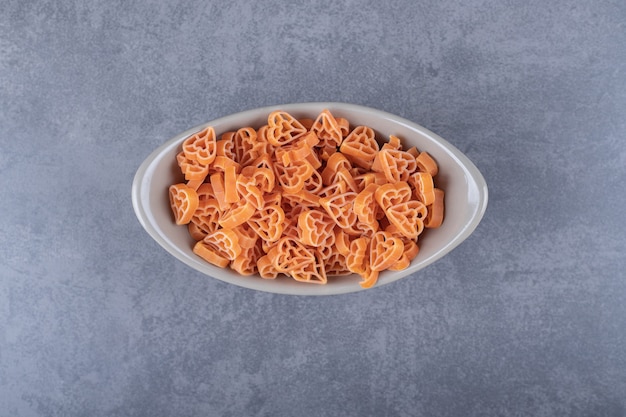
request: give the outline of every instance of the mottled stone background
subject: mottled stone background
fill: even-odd
[[[0,17],[0,416],[626,416],[626,3],[620,0],[544,1],[451,0],[329,1],[47,1],[1,0]],[[259,106],[302,101],[343,101],[374,107],[411,119],[448,139],[472,159],[489,182],[490,202],[483,221],[469,239],[445,258],[408,279],[370,291],[334,297],[296,297],[254,292],[203,276],[171,257],[142,230],[131,207],[130,190],[135,170],[153,148],[185,129],[224,115]]]

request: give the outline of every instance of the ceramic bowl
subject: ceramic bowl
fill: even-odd
[[[217,119],[192,128],[175,136],[153,151],[138,168],[132,186],[132,202],[137,218],[148,234],[170,254],[190,267],[206,275],[235,285],[266,292],[297,295],[327,295],[347,293],[364,290],[359,285],[360,277],[354,275],[327,279],[328,283],[323,285],[298,282],[288,277],[280,277],[274,280],[266,280],[257,275],[243,276],[228,268],[224,269],[211,265],[191,251],[194,243],[186,227],[175,225],[169,203],[168,188],[171,184],[182,182],[183,178],[176,163],[176,156],[184,139],[208,126],[213,126],[218,138],[223,132],[236,130],[245,126],[259,127],[267,122],[268,115],[275,110],[283,110],[298,118],[315,118],[322,110],[327,109],[336,117],[342,117],[348,120],[351,126],[365,125],[374,129],[380,139],[385,140],[392,134],[401,138],[404,149],[415,146],[421,151],[426,151],[438,162],[439,172],[435,179],[435,185],[445,191],[445,217],[441,228],[426,229],[419,239],[420,252],[405,271],[381,271],[377,284],[372,289],[406,278],[419,280],[419,271],[448,254],[471,235],[483,217],[488,202],[488,190],[485,180],[477,168],[460,150],[436,134],[413,122],[389,113],[359,105],[329,102],[277,105],[249,110]]]

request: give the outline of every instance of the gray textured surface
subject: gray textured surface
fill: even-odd
[[[0,416],[626,416],[626,191],[626,4],[622,1],[439,1],[291,2],[203,2],[55,2],[2,0],[0,10]],[[490,188],[490,205],[476,233],[447,257],[409,279],[363,293],[321,298],[282,296],[249,291],[199,275],[165,253],[140,227],[131,208],[130,187],[135,170],[153,148],[184,129],[243,109],[288,102],[333,100],[367,105],[406,117],[440,134],[465,152],[484,173]]]

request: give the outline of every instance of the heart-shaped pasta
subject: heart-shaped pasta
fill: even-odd
[[[325,146],[333,146],[337,147],[341,144],[343,136],[340,127],[332,114],[325,108],[318,116],[314,122],[310,130],[316,134]]]
[[[424,220],[426,217],[428,212],[427,208],[422,202],[415,200],[412,200],[394,205],[385,210],[386,216],[390,223],[394,225],[399,233],[411,239],[416,239],[422,233],[424,226]]]
[[[354,210],[354,201],[357,195],[355,192],[347,192],[334,196],[320,199],[320,204],[340,228],[346,229],[350,228],[357,220],[357,216]]]
[[[427,172],[414,172],[409,178],[409,183],[413,188],[413,196],[418,200],[422,202],[427,206],[433,204],[435,197],[434,184],[432,176]]]
[[[221,214],[217,200],[213,198],[199,200],[198,206],[193,215],[189,224],[190,228],[194,232],[192,235],[196,241],[201,240],[208,234],[217,230],[220,226],[219,221]]]
[[[302,136],[308,131],[301,123],[288,113],[283,111],[273,111],[268,117],[267,140],[274,146],[282,146],[290,143]]]
[[[428,207],[428,213],[424,221],[424,225],[428,228],[435,228],[440,227],[443,221],[444,215],[444,198],[445,194],[443,190],[436,188],[434,190],[435,195],[433,203]]]
[[[296,193],[303,189],[305,182],[312,174],[314,170],[312,166],[305,160],[301,160],[299,161],[294,161],[288,165],[284,165],[281,161],[276,161],[274,165],[277,175],[278,182],[286,193]]]
[[[224,268],[229,267],[241,275],[257,274],[264,279],[274,279],[283,274],[299,282],[326,284],[330,277],[358,274],[360,287],[369,288],[377,283],[380,271],[406,269],[419,252],[418,238],[425,228],[437,228],[443,223],[444,191],[436,188],[434,177],[438,171],[437,163],[429,154],[414,147],[405,150],[399,137],[390,134],[388,142],[380,146],[373,128],[361,125],[351,130],[348,120],[336,117],[326,108],[315,119],[297,118],[284,111],[270,112],[265,125],[245,126],[221,133],[218,141],[213,127],[207,127],[185,139],[175,158],[185,181],[169,186],[170,205],[177,225],[186,224],[190,235],[195,241],[193,253],[212,264]]]
[[[354,164],[363,168],[370,169],[374,160],[374,159],[379,151],[379,145],[375,138],[374,130],[366,126],[358,126],[342,141],[340,148],[340,152]]]
[[[316,247],[318,247],[325,243],[328,238],[333,235],[333,230],[335,226],[335,222],[329,216],[326,212],[321,210],[312,209],[301,212],[298,218],[298,227],[300,239],[302,243]]]
[[[368,224],[374,224],[377,220],[377,211],[380,209],[375,197],[375,191],[380,187],[374,183],[370,184],[357,195],[354,202],[354,210],[358,217],[359,221]]]
[[[203,130],[191,136],[184,141],[182,147],[184,153],[186,157],[199,163],[204,165],[208,165],[212,163],[216,155],[216,137],[213,127],[208,127]]]
[[[381,271],[387,269],[399,260],[404,252],[404,245],[401,239],[393,236],[388,232],[384,231],[380,231],[375,233],[371,239],[369,247],[369,260],[370,266],[373,271]]]
[[[326,284],[327,280],[327,275],[325,269],[325,263],[323,257],[318,250],[313,250],[312,262],[304,263],[298,268],[294,268],[289,271],[289,275],[296,281],[319,284]]]
[[[285,217],[284,210],[279,205],[273,204],[266,204],[263,208],[256,210],[247,221],[247,223],[264,241],[271,242],[275,242],[282,236],[284,227]]]
[[[202,164],[197,161],[193,159],[188,158],[183,151],[182,151],[177,154],[177,162],[184,176],[185,180],[190,181],[204,181],[209,173],[209,165]]]
[[[282,273],[289,273],[293,271],[301,270],[309,264],[316,262],[313,252],[307,248],[295,238],[289,237],[283,237],[269,250],[268,254],[276,270]]]
[[[376,156],[372,165],[372,170],[379,172],[383,172],[388,182],[393,183],[401,181],[407,182],[411,173],[415,172],[418,166],[415,157],[407,152],[394,149],[381,149]]]
[[[185,184],[180,183],[169,186],[169,197],[171,208],[173,212],[176,224],[181,225],[188,224],[191,220],[199,204],[199,201],[197,193],[194,189],[189,187]]]
[[[390,183],[382,185],[375,190],[375,198],[379,205],[384,211],[391,206],[411,200],[412,191],[407,182],[398,182],[396,183]]]

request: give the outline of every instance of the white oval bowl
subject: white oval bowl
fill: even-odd
[[[404,149],[415,146],[421,151],[426,151],[438,162],[439,172],[435,179],[435,185],[445,191],[445,217],[441,228],[426,229],[419,239],[420,252],[405,271],[381,271],[375,288],[409,276],[426,267],[447,254],[469,237],[481,220],[486,209],[488,198],[488,190],[485,180],[475,165],[459,150],[447,141],[416,123],[383,111],[352,104],[329,102],[276,105],[245,111],[220,118],[190,129],[175,136],[152,152],[138,168],[132,186],[132,202],[138,220],[151,237],[173,256],[197,271],[226,282],[251,289],[274,293],[298,295],[329,295],[361,291],[358,275],[330,278],[325,285],[302,283],[287,277],[280,277],[274,280],[266,280],[257,275],[243,276],[228,268],[223,269],[209,264],[192,252],[194,242],[185,226],[178,226],[174,223],[168,196],[168,186],[184,180],[176,162],[176,156],[184,139],[208,126],[213,126],[218,137],[224,132],[236,130],[245,126],[259,127],[267,122],[267,116],[274,110],[283,110],[298,118],[315,118],[322,110],[327,109],[336,117],[346,118],[352,126],[365,125],[374,129],[378,137],[386,139],[392,134],[401,138]]]

